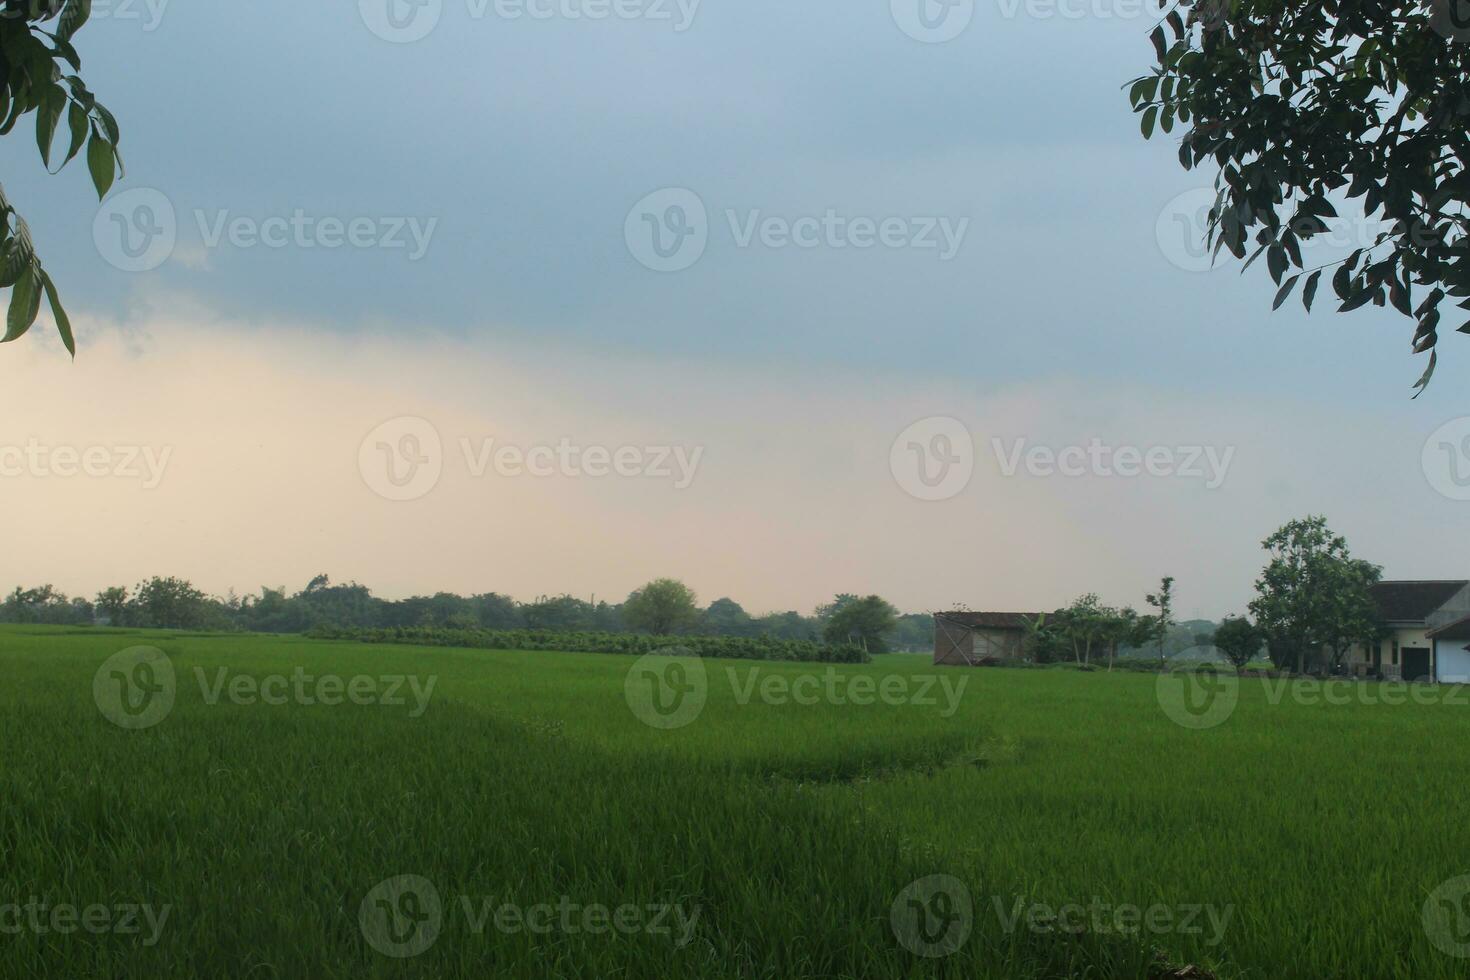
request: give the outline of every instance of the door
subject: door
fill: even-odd
[[[1430,652],[1429,648],[1409,647],[1403,647],[1401,651],[1402,659],[1402,678],[1406,681],[1425,681],[1430,680]]]

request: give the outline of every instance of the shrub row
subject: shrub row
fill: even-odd
[[[839,663],[863,663],[869,660],[867,653],[857,646],[760,637],[685,636],[663,637],[640,634],[601,632],[576,632],[430,627],[347,628],[317,626],[305,634],[312,639],[350,640],[355,642],[424,645],[483,649],[534,650],[642,655],[659,651],[712,658]]]

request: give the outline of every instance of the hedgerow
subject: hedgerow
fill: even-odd
[[[782,661],[841,663],[867,663],[870,658],[861,648],[850,645],[837,645],[804,640],[688,635],[673,637],[626,633],[422,627],[347,628],[317,627],[307,632],[308,638],[366,643],[403,644],[486,649],[581,652],[641,655],[666,650],[699,657]]]

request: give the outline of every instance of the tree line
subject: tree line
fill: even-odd
[[[318,629],[387,629],[430,628],[701,635],[852,644],[874,654],[895,650],[929,650],[933,644],[930,614],[901,614],[882,597],[839,594],[807,615],[794,610],[754,616],[728,596],[701,606],[694,591],[674,579],[655,579],[617,603],[568,595],[543,596],[526,603],[494,591],[466,596],[445,592],[396,600],[380,598],[358,582],[335,584],[323,573],[292,594],[285,588],[263,588],[255,595],[210,596],[182,577],[151,577],[133,587],[109,586],[90,598],[68,596],[50,585],[13,589],[0,604],[0,623],[297,633]]]

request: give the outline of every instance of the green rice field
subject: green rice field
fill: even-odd
[[[1146,673],[934,668],[922,656],[890,655],[860,666],[367,645],[276,636],[9,627],[0,630],[0,975],[20,977],[622,977],[633,978],[996,977],[1450,978],[1470,970],[1470,702],[1448,687],[1391,699],[1366,686],[1326,694],[1310,686],[1231,679],[1229,713],[1198,726],[1176,722],[1161,679]]]

